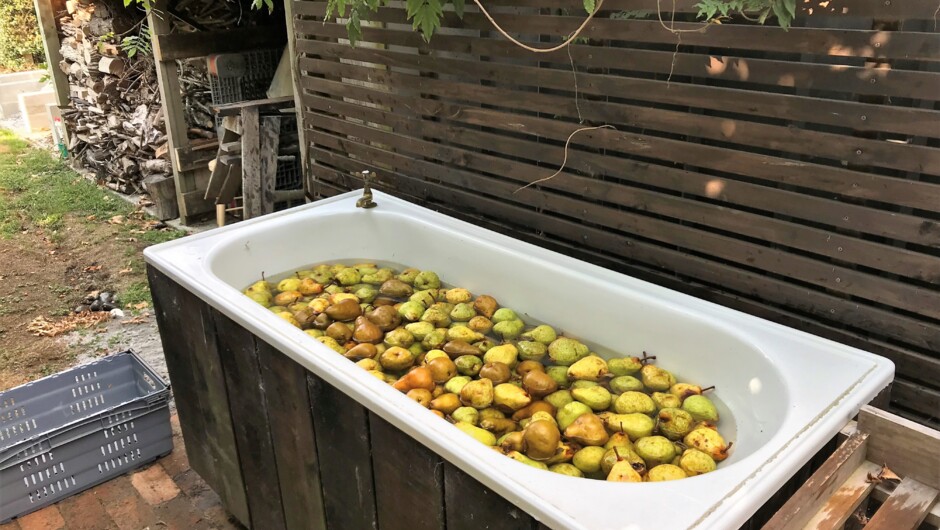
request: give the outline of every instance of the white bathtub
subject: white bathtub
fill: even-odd
[[[359,191],[146,249],[146,261],[233,320],[549,526],[589,530],[624,529],[738,528],[803,464],[893,378],[893,364],[886,359],[625,276],[470,225],[382,193],[375,193],[376,208],[367,211],[353,207]],[[714,473],[669,483],[612,483],[568,477],[524,466],[482,445],[241,294],[240,290],[264,274],[272,276],[316,263],[342,260],[391,262],[437,271],[445,282],[495,296],[500,303],[596,346],[600,352],[636,355],[644,351],[658,356],[658,365],[676,372],[680,379],[715,386],[722,418],[721,431],[734,445],[731,455]]]

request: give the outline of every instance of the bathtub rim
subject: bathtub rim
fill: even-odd
[[[563,510],[540,498],[532,499],[532,490],[521,487],[514,476],[541,472],[501,457],[498,466],[484,465],[461,457],[433,442],[420,428],[425,422],[410,424],[407,418],[424,409],[406,399],[387,400],[388,386],[369,376],[335,353],[301,333],[285,333],[286,323],[259,320],[238,303],[230,303],[196,280],[195,273],[206,274],[223,285],[229,286],[209,269],[210,255],[199,252],[198,246],[211,242],[210,249],[231,243],[230,232],[308,210],[346,203],[350,206],[362,192],[354,191],[339,196],[145,249],[146,261],[207,303],[365,406],[545,523],[563,528],[587,528]],[[704,508],[704,515],[692,524],[697,527],[724,527],[742,523],[786,481],[793,472],[838,431],[847,420],[892,380],[894,363],[865,352],[599,267],[442,215],[380,192],[375,192],[376,202],[389,208],[419,208],[424,216],[448,220],[486,240],[512,239],[513,243],[552,258],[551,263],[556,267],[568,260],[612,276],[643,293],[654,293],[682,302],[683,312],[700,313],[735,321],[748,330],[734,335],[746,339],[755,331],[784,337],[792,343],[858,359],[860,353],[872,366],[847,390],[768,458],[759,450],[737,463],[742,464],[753,458],[767,458],[751,475],[734,479],[737,485],[728,496],[737,502],[698,503],[695,509]],[[433,428],[431,434],[443,434],[450,443],[470,440],[447,439],[458,431],[439,433]],[[616,486],[653,488],[658,484],[624,485]],[[475,442],[470,454],[485,449]],[[748,503],[739,497],[746,488]],[[332,352],[326,360],[315,358]],[[498,481],[504,475],[513,481]],[[787,454],[781,452],[791,446]]]

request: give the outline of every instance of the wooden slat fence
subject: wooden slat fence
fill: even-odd
[[[314,193],[324,197],[361,186],[360,171],[376,170],[381,189],[467,220],[657,283],[888,357],[898,365],[891,406],[899,413],[928,423],[940,416],[940,39],[934,0],[806,2],[790,31],[735,20],[699,31],[691,1],[659,2],[652,0],[610,0],[578,41],[565,50],[535,55],[503,39],[471,5],[462,20],[447,12],[442,30],[427,44],[412,29],[401,6],[381,7],[356,48],[347,45],[343,22],[323,21],[325,1],[293,0],[294,27]],[[525,42],[544,47],[559,43],[579,25],[584,15],[580,0],[490,0],[485,3],[504,28]],[[519,189],[556,171],[565,157],[564,143],[576,129],[606,124],[612,126],[572,136],[565,169],[553,179]]]

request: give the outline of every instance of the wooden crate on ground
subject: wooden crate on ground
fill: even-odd
[[[867,406],[861,410],[856,427],[838,449],[787,502],[765,526],[763,530],[822,529],[840,529],[849,525],[862,526],[867,530],[910,530],[919,528],[923,522],[937,528],[940,524],[940,431],[933,430],[882,410]],[[873,500],[881,505],[869,517],[869,505]]]

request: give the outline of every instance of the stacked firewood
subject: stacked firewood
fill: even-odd
[[[145,14],[142,10],[123,7],[123,0],[68,0],[58,19],[63,60],[59,66],[69,79],[71,105],[62,111],[70,136],[70,152],[77,163],[95,172],[100,183],[123,193],[138,193],[144,191],[142,183],[145,178],[172,174],[168,153],[165,122]],[[181,85],[191,137],[215,138],[214,123],[210,107],[211,93],[203,61],[180,62]],[[132,47],[125,43],[130,36]]]

